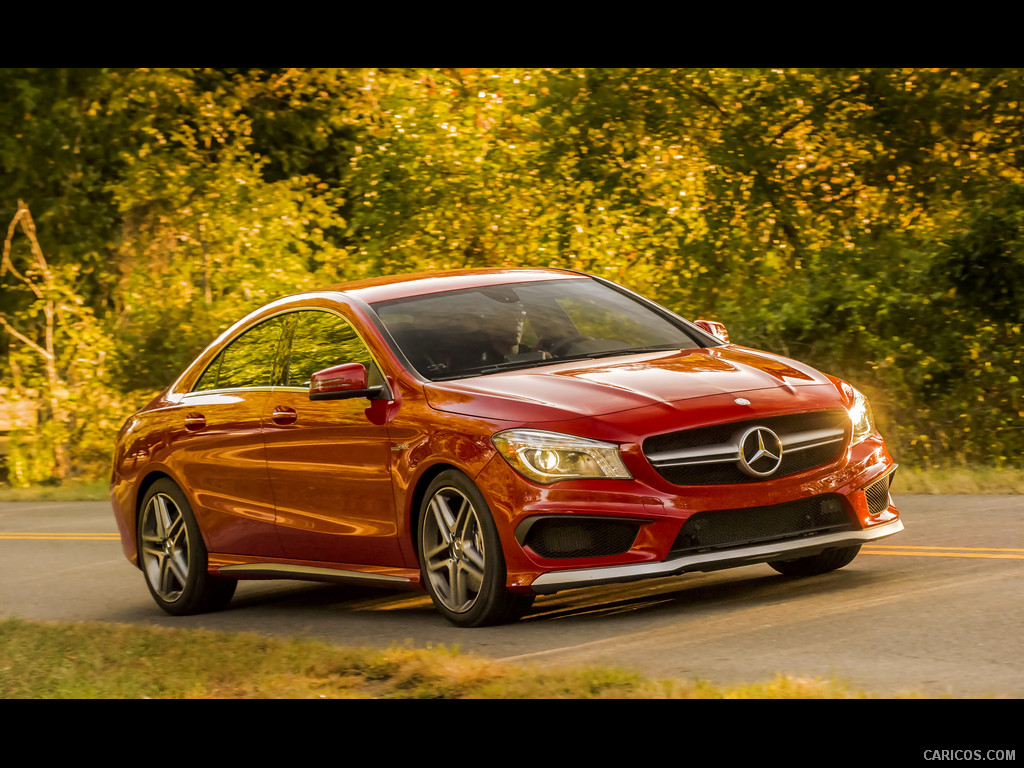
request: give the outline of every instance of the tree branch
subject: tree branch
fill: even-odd
[[[19,223],[30,242],[32,253],[43,276],[48,284],[51,280],[51,275],[36,234],[36,229],[27,205],[20,199],[18,205],[18,210],[10,225],[4,242],[2,258],[0,258],[0,276],[9,270],[15,277],[26,285],[39,299],[43,299],[43,294],[35,283],[16,269],[11,258],[11,253],[14,234]]]
[[[4,315],[0,314],[0,323],[14,336],[19,340],[34,350],[49,362],[53,361],[54,355],[43,347],[31,339],[20,332],[8,321]]]

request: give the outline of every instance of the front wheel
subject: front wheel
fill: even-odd
[[[825,550],[817,555],[789,560],[776,561],[768,563],[771,567],[780,573],[787,576],[809,576],[823,574],[840,568],[850,563],[856,557],[860,550],[860,544],[847,547],[839,547]]]
[[[466,476],[454,469],[439,474],[429,486],[420,510],[419,523],[419,552],[425,586],[439,612],[457,626],[471,627],[502,623],[520,618],[532,604],[534,596],[510,593],[506,588],[506,569],[498,533],[488,506],[479,490]]]
[[[162,609],[171,615],[186,615],[221,609],[230,601],[237,585],[236,580],[215,578],[208,573],[207,551],[190,506],[183,492],[174,482],[165,478],[157,481],[150,487],[142,503],[138,529],[138,549],[140,563],[153,598]]]

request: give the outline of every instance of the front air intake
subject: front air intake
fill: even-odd
[[[617,555],[630,551],[639,529],[639,523],[632,521],[624,521],[571,516],[539,519],[529,526],[521,543],[541,557],[549,559],[567,559],[588,558]]]
[[[682,527],[671,550],[673,554],[686,554],[721,550],[777,541],[796,539],[854,529],[841,496],[834,494],[825,494],[770,506],[700,512],[691,516]]]

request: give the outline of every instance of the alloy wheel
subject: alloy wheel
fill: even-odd
[[[159,492],[150,499],[143,513],[141,527],[141,552],[144,570],[151,586],[161,599],[169,603],[179,599],[188,583],[190,564],[190,551],[188,531],[182,511],[171,497]]]
[[[480,520],[472,502],[465,494],[456,488],[446,487],[436,492],[429,502],[423,533],[425,571],[435,593],[443,605],[452,612],[462,613],[471,609],[479,597],[485,576],[486,554]]]

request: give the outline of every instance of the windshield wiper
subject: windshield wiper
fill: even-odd
[[[510,361],[506,362],[492,364],[479,368],[464,369],[463,374],[482,375],[495,372],[527,368],[560,362],[560,359],[550,358],[543,359]]]
[[[516,370],[588,359],[596,359],[604,357],[638,354],[649,352],[679,350],[680,346],[673,344],[667,344],[642,347],[637,347],[599,351],[554,358],[538,358],[527,360],[514,360],[491,364],[476,368],[467,368],[446,376],[431,378],[432,381],[445,381],[505,371]]]
[[[528,360],[516,360],[493,364],[477,369],[466,369],[462,374],[469,373],[475,375],[484,375],[490,373],[564,362],[585,359],[595,359],[604,357],[637,354],[648,352],[678,350],[678,345],[670,344],[597,351],[582,354],[563,357]]]
[[[677,351],[680,349],[679,345],[673,344],[667,344],[663,345],[659,345],[603,350],[584,353],[557,358],[557,361],[567,361],[585,359],[594,359],[611,356],[619,356],[660,351]]]

